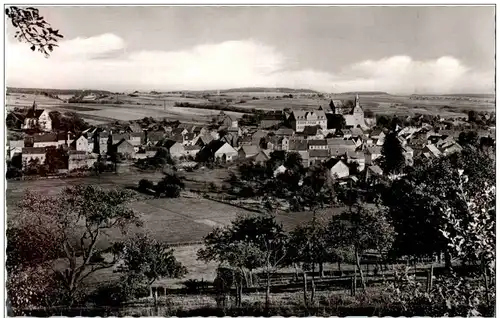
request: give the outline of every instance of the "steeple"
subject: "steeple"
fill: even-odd
[[[35,113],[36,111],[37,106],[36,101],[34,101],[32,107],[33,112]]]
[[[355,107],[360,107],[359,102],[359,96],[357,92],[355,102]]]

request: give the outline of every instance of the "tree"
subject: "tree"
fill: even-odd
[[[478,119],[478,115],[475,111],[471,110],[468,113],[468,121],[472,123],[472,122],[476,122]]]
[[[60,148],[51,147],[47,147],[46,150],[46,156],[45,165],[47,168],[49,172],[55,172],[59,169],[63,169],[67,168],[68,157],[67,152]]]
[[[172,198],[179,197],[181,191],[185,186],[183,181],[174,173],[164,175],[166,176],[160,181],[158,183],[155,188],[156,188],[156,194],[158,197],[162,195]]]
[[[160,242],[145,234],[137,234],[135,237],[128,240],[124,243],[121,256],[123,263],[120,268],[120,272],[125,272],[127,276],[131,276],[137,278],[143,278],[147,287],[150,288],[155,281],[161,278],[178,278],[182,277],[187,273],[187,269],[178,261],[173,254],[174,251],[167,244]]]
[[[205,237],[205,247],[198,252],[199,258],[206,261],[215,260],[229,265],[238,269],[246,268],[250,270],[258,267],[262,267],[266,276],[266,308],[269,308],[270,300],[270,275],[283,265],[286,254],[287,236],[283,229],[282,225],[277,223],[273,216],[244,216],[232,221],[231,225],[222,229],[217,228]]]
[[[359,203],[354,206],[352,211],[346,212],[339,215],[333,216],[328,226],[327,232],[330,236],[329,240],[338,246],[348,248],[353,247],[357,268],[359,271],[363,288],[365,291],[366,287],[363,273],[360,262],[361,255],[368,250],[375,250],[382,255],[391,248],[394,238],[394,229],[389,223],[384,210],[372,208]]]
[[[45,266],[53,272],[58,283],[64,290],[64,302],[70,305],[74,302],[86,278],[100,270],[110,268],[116,264],[117,258],[97,264],[90,262],[93,256],[109,250],[109,248],[97,248],[104,232],[113,229],[119,229],[123,231],[130,225],[142,225],[138,215],[125,204],[131,200],[131,192],[119,190],[104,190],[95,186],[83,186],[79,185],[62,191],[58,197],[47,197],[30,192],[26,193],[25,197],[20,206],[21,210],[12,227],[20,235],[20,239],[16,239],[11,236],[8,241],[17,242],[23,241],[22,246],[14,245],[8,251],[8,256],[30,266]],[[60,257],[64,262],[64,266],[52,262],[56,257]],[[21,251],[23,245],[26,249]]]
[[[52,123],[52,128],[54,131],[71,132],[77,132],[75,133],[81,132],[89,128],[89,124],[80,117],[77,113],[71,112],[60,113],[59,111],[52,111],[49,113]]]
[[[403,152],[404,150],[398,138],[397,133],[393,131],[393,132],[388,133],[383,144],[381,152],[383,156],[383,163],[382,165],[385,173],[399,173],[404,168],[405,164],[405,157]]]
[[[459,218],[463,218],[467,213],[467,205],[461,197],[460,170],[467,176],[469,181],[462,186],[469,193],[478,193],[483,190],[486,184],[494,184],[494,160],[482,152],[474,148],[466,148],[463,152],[430,161],[414,167],[402,178],[393,182],[382,196],[384,204],[389,208],[391,221],[395,228],[397,233],[394,249],[395,255],[430,256],[444,252],[447,267],[451,270],[451,258],[453,251],[449,246],[447,239],[442,235],[441,230],[445,228],[449,218],[443,211],[452,211]]]
[[[364,111],[364,116],[367,118],[375,118],[375,115],[373,111],[368,109]]]
[[[462,147],[469,146],[477,146],[479,138],[477,132],[475,131],[469,131],[465,132],[461,132],[459,135],[458,142]]]
[[[54,30],[50,25],[43,17],[39,15],[39,9],[31,7],[23,8],[12,6],[4,10],[11,23],[16,30],[15,37],[20,41],[25,42],[31,45],[30,49],[33,51],[37,50],[47,56],[53,51],[53,48],[58,46],[57,43],[59,39],[63,37],[58,30]]]
[[[326,224],[314,216],[312,220],[304,224],[298,225],[290,234],[290,238],[288,246],[288,262],[302,264],[304,279],[305,281],[305,270],[311,270],[314,272],[317,266],[319,266],[320,275],[323,276],[323,265],[332,259],[330,249],[327,240]],[[315,290],[314,285],[314,276],[313,276],[311,296],[311,303],[314,303]],[[307,298],[305,298],[305,305],[307,305]],[[307,290],[304,290],[304,294],[306,294]]]

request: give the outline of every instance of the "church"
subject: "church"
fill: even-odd
[[[343,103],[339,101],[335,101],[331,100],[329,106],[330,108],[329,113],[338,114],[342,115],[345,119],[347,127],[357,127],[358,125],[362,127],[366,126],[365,121],[364,112],[360,105],[359,99],[359,95],[357,93],[355,100],[354,107],[347,106],[347,108]]]
[[[28,112],[24,120],[23,129],[34,129],[38,128],[43,131],[52,131],[52,121],[49,114],[47,110],[41,109],[37,109],[37,105],[36,102],[33,102],[33,106]]]

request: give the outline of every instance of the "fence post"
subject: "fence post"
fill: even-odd
[[[433,285],[433,264],[431,264],[430,273],[429,288],[429,293],[432,289]]]

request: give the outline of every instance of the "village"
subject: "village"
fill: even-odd
[[[389,129],[377,124],[373,118],[366,118],[359,96],[352,103],[332,100],[328,104],[317,109],[271,111],[262,115],[258,127],[241,125],[237,119],[221,111],[218,116],[213,117],[210,125],[199,125],[165,121],[152,123],[135,121],[115,127],[111,126],[90,127],[82,131],[57,131],[53,128],[51,116],[47,110],[39,109],[35,101],[18,127],[24,132],[24,139],[8,141],[7,160],[18,170],[12,176],[20,176],[23,172],[34,175],[47,174],[61,175],[76,171],[96,171],[99,161],[115,167],[115,172],[126,171],[135,162],[155,157],[160,147],[167,150],[171,160],[181,168],[192,167],[209,162],[232,164],[244,162],[265,163],[273,151],[295,152],[299,154],[305,167],[326,164],[333,178],[340,180],[351,177],[358,178],[384,174],[379,163],[382,156],[382,147]],[[424,122],[417,126],[399,122],[394,128],[401,145],[407,165],[411,166],[417,158],[431,159],[461,151],[462,147],[458,141],[460,133],[471,131],[469,122],[439,118],[435,126]],[[494,127],[478,130],[479,136],[495,138]],[[286,167],[278,166],[275,173],[285,172]],[[55,162],[55,167],[39,168]]]

